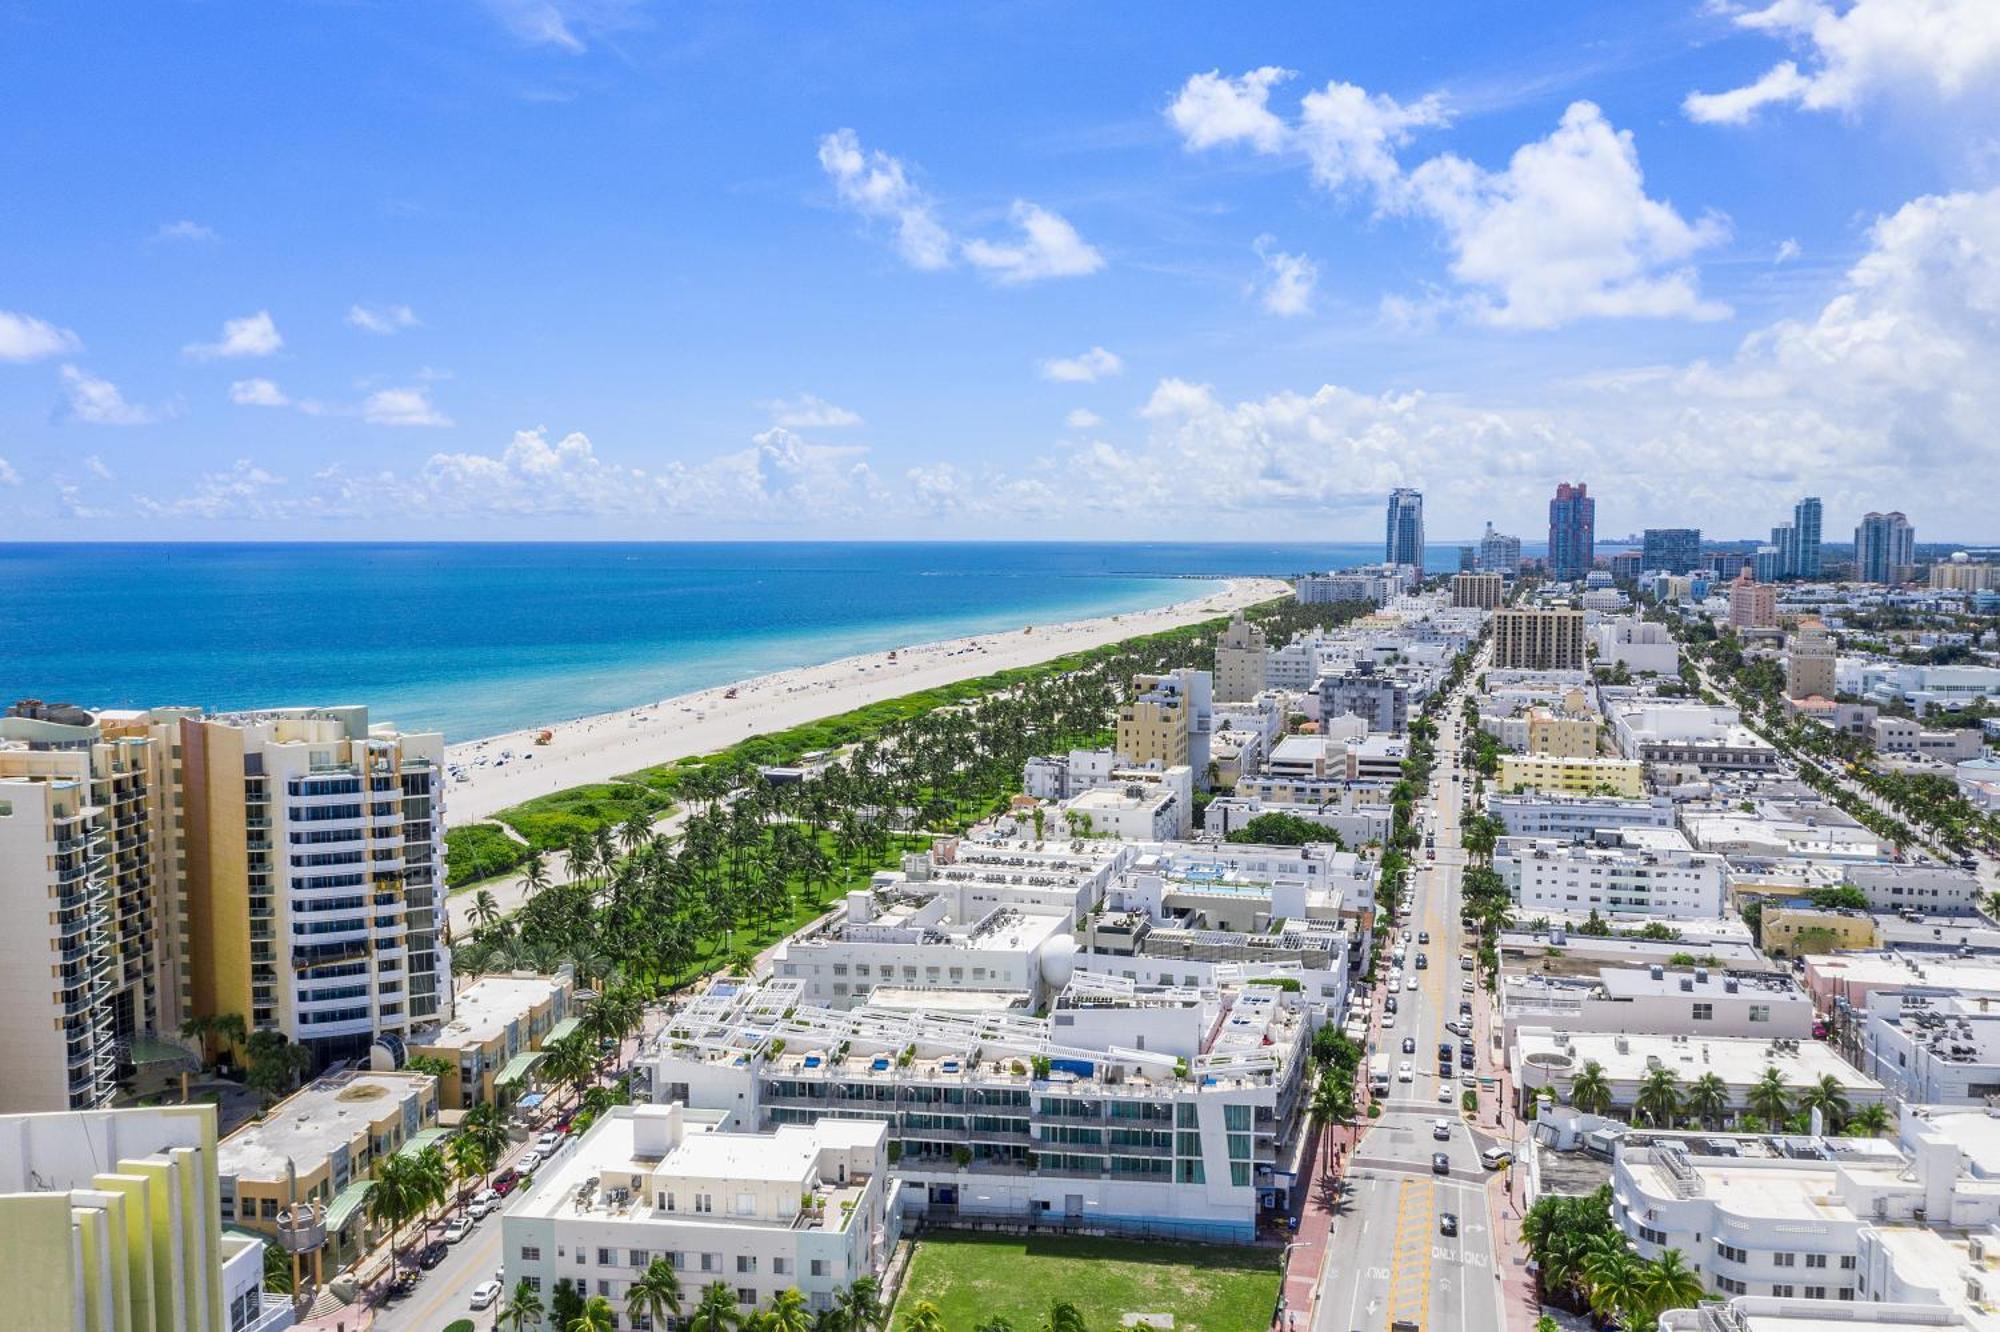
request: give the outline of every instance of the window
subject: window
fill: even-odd
[[[524,1245],[520,1251],[520,1257],[525,1262],[538,1262],[541,1258],[541,1251],[539,1247]]]
[[[785,1257],[779,1256],[773,1258],[773,1273],[780,1276],[792,1274],[792,1260]]]
[[[702,1253],[700,1267],[701,1272],[712,1272],[718,1270],[720,1266],[720,1255],[711,1253]]]
[[[713,1209],[713,1202],[712,1195],[699,1193],[695,1197],[695,1212],[700,1213],[711,1213]]]
[[[1646,1242],[1659,1246],[1665,1246],[1669,1238],[1665,1233],[1640,1225],[1638,1228],[1639,1238]]]
[[[1807,1253],[1805,1257],[1805,1267],[1810,1268],[1827,1268],[1827,1255],[1823,1253]]]
[[[1823,1286],[1809,1286],[1803,1288],[1803,1298],[1810,1300],[1822,1300],[1826,1299],[1827,1288]]]
[[[1772,1256],[1774,1266],[1782,1268],[1789,1268],[1795,1265],[1796,1255],[1790,1252],[1776,1252]]]
[[[1692,1004],[1692,1010],[1691,1015],[1693,1021],[1709,1021],[1713,1019],[1713,1004],[1706,1002],[1697,1002]]]
[[[737,1287],[736,1292],[737,1302],[742,1305],[754,1305],[757,1301],[756,1293],[753,1288],[745,1287]]]
[[[530,1275],[524,1276],[520,1279],[527,1284],[531,1290],[538,1292],[542,1289],[541,1277]]]
[[[1855,1297],[1855,1290],[1851,1287],[1840,1287],[1837,1292],[1837,1299],[1845,1301],[1852,1301]]]
[[[828,1275],[827,1260],[815,1258],[810,1261],[810,1274],[814,1277],[822,1277]]]
[[[597,1283],[597,1294],[608,1299],[612,1295],[611,1282],[606,1279],[600,1279]]]
[[[1747,1263],[1747,1252],[1717,1239],[1714,1244],[1720,1256],[1733,1262],[1740,1263]]]
[[[1856,1256],[1852,1254],[1843,1254],[1840,1258],[1839,1266],[1841,1270],[1854,1270],[1856,1266]]]
[[[1748,1020],[1753,1023],[1770,1022],[1771,1007],[1769,1004],[1751,1004],[1748,1011]]]
[[[1783,1299],[1793,1298],[1795,1293],[1795,1287],[1789,1284],[1773,1284],[1772,1289],[1772,1297]]]
[[[634,1249],[630,1251],[628,1265],[634,1268],[643,1269],[647,1267],[651,1260],[650,1251],[643,1249]]]
[[[1746,1293],[1747,1289],[1746,1283],[1723,1276],[1715,1277],[1717,1288],[1727,1294],[1738,1295]]]
[[[754,1274],[757,1269],[757,1260],[755,1256],[739,1254],[736,1260],[736,1273],[741,1274]]]
[[[597,1252],[597,1263],[601,1266],[610,1266],[616,1264],[615,1250],[605,1247],[598,1247]]]

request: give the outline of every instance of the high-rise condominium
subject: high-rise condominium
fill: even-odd
[[[1872,511],[1865,514],[1855,532],[1856,577],[1861,581],[1886,584],[1906,580],[1914,566],[1914,530],[1902,512],[1881,513]]]
[[[1795,551],[1795,566],[1790,572],[1796,577],[1809,580],[1818,578],[1821,570],[1822,506],[1819,498],[1810,496],[1802,499],[1795,505],[1793,522]]]
[[[1424,570],[1424,546],[1423,497],[1420,491],[1409,488],[1397,488],[1391,492],[1387,509],[1385,559],[1389,564],[1413,566],[1421,578]]]
[[[1700,564],[1701,534],[1700,529],[1645,529],[1642,556],[1642,568],[1647,571],[1663,571],[1676,574],[1685,574]]]
[[[1549,507],[1548,569],[1551,578],[1560,581],[1581,580],[1594,565],[1594,500],[1589,496],[1586,484],[1565,482],[1559,485]]]
[[[1479,571],[1500,573],[1511,580],[1519,573],[1521,555],[1521,543],[1519,537],[1498,533],[1489,520],[1479,545],[1476,567]]]
[[[1772,528],[1770,546],[1775,552],[1773,578],[1785,578],[1796,577],[1799,561],[1798,532],[1794,521],[1784,521]]]

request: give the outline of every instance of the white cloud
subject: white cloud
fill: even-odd
[[[350,326],[379,335],[390,335],[405,329],[419,326],[420,321],[408,305],[395,305],[373,310],[355,303],[347,312],[345,320]]]
[[[24,363],[81,350],[81,341],[73,331],[61,328],[29,315],[0,310],[0,361]]]
[[[903,162],[879,150],[864,151],[854,130],[843,128],[821,138],[817,157],[842,202],[865,218],[894,223],[897,251],[909,265],[926,271],[949,267],[952,261],[952,238],[935,217],[935,206],[927,194],[909,181]]]
[[[594,37],[636,25],[639,0],[485,0],[485,6],[512,36],[529,46],[550,46],[575,55],[588,50],[586,36]]]
[[[1518,148],[1505,171],[1490,172],[1450,153],[1434,158],[1410,173],[1405,190],[1409,206],[1434,218],[1444,228],[1453,252],[1450,271],[1460,282],[1479,290],[1469,304],[1477,317],[1494,325],[1548,329],[1586,317],[1724,317],[1728,307],[1700,297],[1698,278],[1688,262],[1696,252],[1726,238],[1726,224],[1711,215],[1690,224],[1670,204],[1647,196],[1632,135],[1613,129],[1594,103],[1572,103],[1550,137]]]
[[[809,393],[802,393],[795,398],[769,400],[759,405],[771,414],[774,424],[795,429],[854,427],[863,424],[861,416],[852,410],[829,402]]]
[[[4,457],[0,457],[0,486],[17,486],[21,484],[21,479],[17,470]]]
[[[202,243],[213,242],[219,239],[215,230],[207,225],[190,220],[184,219],[159,225],[150,239],[155,242],[173,242]]]
[[[150,409],[126,401],[117,386],[109,381],[93,377],[71,365],[64,365],[61,374],[68,400],[66,418],[90,424],[124,426],[149,424],[158,419],[158,414]]]
[[[97,455],[89,455],[83,461],[83,465],[90,475],[100,480],[110,480],[114,478],[114,474],[108,465]]]
[[[1267,107],[1271,88],[1294,77],[1296,72],[1268,65],[1234,78],[1223,77],[1218,69],[1190,77],[1167,107],[1167,119],[1180,134],[1186,149],[1195,151],[1221,145],[1246,143],[1262,154],[1283,151],[1292,133],[1284,121]]]
[[[1096,413],[1086,408],[1077,408],[1068,412],[1065,418],[1065,425],[1072,430],[1087,430],[1103,425],[1103,418]]]
[[[1269,90],[1283,72],[1264,69],[1231,81],[1210,73],[1189,79],[1167,112],[1189,149],[1244,142],[1260,153],[1294,153],[1309,163],[1313,181],[1332,192],[1364,191],[1381,212],[1426,217],[1442,227],[1452,252],[1451,273],[1470,292],[1459,308],[1486,323],[1543,329],[1590,317],[1717,318],[1727,307],[1702,299],[1690,258],[1728,234],[1718,217],[1688,222],[1668,203],[1647,197],[1632,135],[1614,129],[1592,102],[1573,102],[1549,137],[1519,147],[1503,171],[1491,171],[1452,153],[1440,154],[1407,172],[1396,155],[1417,130],[1449,123],[1447,107],[1435,94],[1407,104],[1336,80],[1302,97],[1296,122],[1288,122],[1267,107]],[[1302,313],[1311,299],[1307,270],[1302,267],[1267,290],[1266,307],[1278,313]],[[1432,317],[1448,303],[1393,298],[1383,311],[1393,321]]]
[[[1686,115],[1699,123],[1746,123],[1764,106],[1793,103],[1806,110],[1846,112],[1877,96],[1904,97],[1945,104],[1975,98],[1983,108],[1993,106],[1995,86],[2000,86],[2000,7],[1991,0],[1776,0],[1757,9],[1739,10],[1730,5],[1716,6],[1738,26],[1783,40],[1802,53],[1805,67],[1787,59],[1748,85],[1719,93],[1690,92],[1682,104]]]
[[[291,405],[291,401],[275,382],[266,378],[253,378],[232,382],[229,392],[231,402],[238,405],[265,407],[285,407]]]
[[[1073,226],[1059,214],[1024,200],[1015,200],[1009,214],[1020,235],[1013,243],[975,239],[965,242],[961,250],[968,261],[1004,284],[1018,284],[1050,278],[1090,275],[1104,266],[1103,256],[1080,236]]]
[[[205,519],[239,518],[258,519],[289,518],[298,515],[299,505],[276,492],[285,484],[285,478],[271,473],[248,459],[238,459],[227,472],[203,474],[191,493],[165,502],[142,495],[135,500],[141,512],[156,517],[187,517]]]
[[[1801,252],[1801,248],[1796,239],[1788,238],[1779,244],[1774,254],[1773,264],[1782,264],[1797,258]]]
[[[367,397],[360,409],[363,419],[371,424],[394,426],[437,427],[450,427],[455,423],[431,403],[428,389],[420,387],[380,389]]]
[[[1268,312],[1285,318],[1311,313],[1313,297],[1319,275],[1318,265],[1306,255],[1286,253],[1275,248],[1275,237],[1265,235],[1257,238],[1252,247],[1265,265],[1267,280],[1261,292],[1261,305]]]
[[[1043,378],[1054,381],[1088,383],[1123,373],[1123,363],[1120,357],[1100,346],[1094,346],[1086,352],[1073,357],[1048,359],[1041,363],[1040,373]]]
[[[196,360],[260,357],[273,354],[283,346],[283,340],[268,311],[260,311],[255,314],[225,321],[220,338],[214,343],[189,344],[183,350],[186,355]]]

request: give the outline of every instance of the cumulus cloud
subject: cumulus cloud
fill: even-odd
[[[1065,425],[1072,430],[1087,430],[1103,425],[1103,418],[1096,413],[1086,408],[1077,408],[1068,412],[1065,418]]]
[[[81,342],[75,333],[29,315],[0,310],[0,362],[24,363],[62,354],[72,354],[81,349]]]
[[[937,221],[931,197],[910,181],[903,162],[880,150],[864,151],[854,130],[845,128],[821,137],[817,159],[844,204],[863,217],[893,224],[898,254],[913,267],[924,270],[948,268],[952,261],[952,242],[948,231]]]
[[[285,480],[247,459],[239,459],[225,472],[204,473],[189,493],[165,501],[142,495],[135,498],[138,509],[147,516],[210,519],[269,519],[296,517],[302,506],[280,492]]]
[[[803,393],[794,398],[768,400],[759,405],[771,415],[774,424],[794,429],[855,427],[864,423],[858,412],[827,401],[809,393]]]
[[[419,326],[420,322],[413,310],[408,305],[395,305],[373,309],[357,304],[350,306],[344,321],[358,329],[378,335],[390,335],[406,329]]]
[[[22,482],[17,470],[4,457],[0,457],[0,486],[18,486]]]
[[[150,424],[160,418],[154,410],[126,401],[118,387],[110,381],[94,377],[72,365],[64,365],[60,371],[68,403],[63,418],[89,424],[123,426]]]
[[[155,243],[166,242],[206,243],[219,239],[217,232],[207,225],[190,220],[184,219],[161,224],[149,238]]]
[[[1779,244],[1774,254],[1773,263],[1780,264],[1788,262],[1798,257],[1801,252],[1801,248],[1796,239],[1788,238]]]
[[[367,423],[387,426],[448,427],[455,423],[431,403],[428,389],[423,387],[385,388],[370,394],[361,405],[360,414]]]
[[[189,344],[183,350],[185,355],[197,360],[264,357],[273,354],[283,346],[283,340],[270,314],[265,310],[254,314],[225,321],[219,339],[214,342]]]
[[[1311,312],[1313,297],[1319,275],[1318,265],[1306,255],[1286,253],[1275,248],[1275,236],[1266,235],[1256,238],[1253,248],[1265,265],[1266,275],[1259,300],[1267,312],[1283,317],[1301,316]]]
[[[232,382],[229,392],[231,402],[238,405],[265,407],[284,407],[290,405],[291,401],[275,382],[266,378],[252,378]]]
[[[1062,215],[1026,200],[1014,200],[1009,214],[1017,234],[1006,240],[975,238],[959,241],[938,218],[935,201],[912,181],[903,161],[882,151],[864,149],[853,129],[842,129],[821,137],[817,158],[842,203],[862,217],[892,225],[896,252],[914,268],[933,271],[952,267],[958,256],[997,283],[1014,284],[1093,273],[1104,266],[1103,258]]]
[[[1121,358],[1100,346],[1094,346],[1078,356],[1045,360],[1040,365],[1041,377],[1052,381],[1088,383],[1120,374],[1124,368]]]
[[[1746,10],[1724,2],[1715,6],[1741,28],[1779,38],[1800,52],[1803,63],[1782,60],[1748,85],[1716,93],[1690,92],[1682,104],[1691,120],[1714,124],[1742,124],[1770,105],[1796,105],[1805,110],[1847,112],[1878,96],[1906,97],[1945,105],[1976,97],[1982,107],[1990,107],[2000,71],[2000,6],[1989,0],[1778,0]]]
[[[1461,308],[1474,317],[1503,327],[1550,328],[1584,318],[1631,317],[1717,318],[1727,307],[1702,298],[1690,258],[1727,236],[1726,225],[1714,216],[1688,221],[1669,203],[1647,196],[1632,135],[1614,128],[1593,103],[1573,102],[1549,137],[1517,148],[1505,170],[1493,171],[1448,152],[1407,170],[1397,156],[1419,130],[1449,123],[1447,105],[1435,94],[1407,103],[1336,80],[1302,97],[1296,119],[1288,121],[1268,106],[1270,90],[1286,73],[1265,68],[1231,81],[1211,72],[1188,80],[1166,113],[1190,151],[1241,143],[1260,153],[1289,154],[1308,164],[1313,181],[1332,192],[1367,195],[1379,212],[1425,218],[1440,227],[1451,252],[1450,271],[1468,290]],[[1274,312],[1302,311],[1311,291],[1300,268],[1288,284],[1273,284]],[[1432,318],[1440,304],[1398,298],[1398,305]]]

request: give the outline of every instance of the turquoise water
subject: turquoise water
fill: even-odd
[[[408,728],[441,729],[454,742],[626,707],[767,672],[910,643],[1159,606],[1207,593],[1221,575],[1293,572],[1380,559],[1380,545],[1275,546],[1143,544],[474,544],[258,544],[0,545],[0,705],[26,696],[98,707],[192,705],[216,709],[358,702]]]

